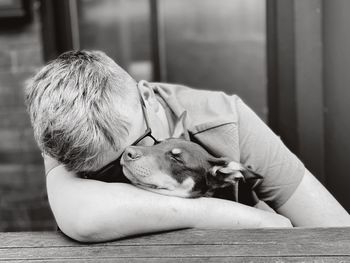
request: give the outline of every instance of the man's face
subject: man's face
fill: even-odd
[[[104,154],[103,162],[101,166],[102,167],[106,165],[120,156],[126,147],[130,145],[145,132],[146,128],[143,115],[141,108],[142,107],[134,108],[130,107],[128,110],[130,113],[128,117],[127,122],[129,124],[128,129],[128,136],[120,141],[121,145],[121,149],[118,151],[116,151],[112,149]]]
[[[135,145],[135,141],[145,134],[147,128],[152,128],[152,135],[154,139],[161,140],[170,137],[168,129],[168,122],[164,110],[158,101],[151,97],[146,97],[149,98],[145,100],[144,106],[143,108],[141,102],[138,107],[129,107],[127,110],[128,114],[127,119],[128,124],[129,122],[128,131],[128,137],[121,141],[121,149],[118,151],[111,150],[105,153],[105,157],[101,166],[102,167],[121,156],[121,155],[125,148],[133,144]],[[153,145],[155,141],[149,137],[145,137],[137,143],[137,145],[148,146]],[[153,100],[150,104],[149,100]]]

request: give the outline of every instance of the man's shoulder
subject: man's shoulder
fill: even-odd
[[[219,90],[209,89],[204,89],[200,87],[194,87],[181,84],[174,83],[156,82],[152,82],[151,84],[156,86],[160,88],[170,95],[171,94],[183,99],[187,98],[188,95],[197,95],[202,96],[199,98],[208,98],[220,96],[237,97],[239,97],[235,94],[228,94],[223,91]]]
[[[229,95],[222,91],[209,90],[193,88],[188,86],[178,84],[160,83],[154,83],[160,89],[167,94],[168,98],[174,100],[193,116],[212,117],[217,117],[217,116],[237,114],[236,107],[237,102],[240,98],[236,95]]]

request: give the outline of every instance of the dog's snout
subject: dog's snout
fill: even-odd
[[[123,155],[124,160],[129,161],[133,161],[139,159],[142,155],[142,153],[136,149],[132,147],[127,147],[125,150],[124,154]]]

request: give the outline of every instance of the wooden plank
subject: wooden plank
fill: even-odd
[[[295,262],[312,263],[344,263],[350,261],[350,257],[254,257],[250,256],[244,257],[209,257],[185,258],[161,258],[151,257],[147,258],[143,257],[137,258],[106,258],[101,256],[97,256],[92,259],[87,259],[69,258],[69,262],[79,263],[80,262],[103,262],[107,263],[110,262],[117,263],[121,262],[136,263],[154,263],[158,262],[171,263],[177,262],[200,263],[204,262],[215,263],[224,263],[228,262],[233,263],[264,263],[268,262],[277,263],[291,263]],[[44,259],[45,262],[62,263],[66,263],[68,259]],[[39,260],[16,260],[10,262],[15,263],[19,263],[26,262],[31,263],[44,262]],[[2,261],[0,258],[0,262]]]
[[[252,229],[230,230],[186,230],[126,239],[113,242],[94,244],[80,244],[56,233],[0,233],[0,258],[9,260],[36,259],[93,258],[98,255],[105,257],[119,257],[123,258],[138,257],[145,255],[152,255],[152,257],[232,257],[252,255],[262,257],[293,257],[297,256],[302,257],[308,256],[314,257],[323,256],[343,257],[350,256],[350,228],[335,228],[301,229]]]
[[[329,242],[330,247],[333,243],[344,242],[344,244],[350,245],[350,227],[342,228],[300,228],[280,229],[276,228],[256,229],[239,229],[235,230],[215,229],[202,230],[200,229],[193,229],[173,231],[157,234],[144,235],[139,237],[127,238],[111,242],[92,244],[89,246],[118,246],[129,245],[133,246],[146,244],[151,245],[160,245],[164,244],[173,245],[178,245],[182,244],[187,245],[199,244],[212,245],[225,244],[229,245],[246,244],[258,245],[264,243],[269,243],[273,244],[280,243],[298,244],[305,243],[311,243],[315,244],[325,242]],[[0,248],[33,247],[50,247],[73,246],[83,246],[85,245],[74,241],[59,233],[53,232],[10,232],[8,233],[0,233]]]
[[[248,244],[242,245],[163,245],[112,246],[96,246],[74,247],[38,248],[5,248],[0,250],[0,258],[4,260],[20,260],[29,259],[33,260],[50,259],[60,259],[79,258],[92,259],[98,256],[110,258],[130,258],[145,257],[145,255],[152,257],[192,258],[193,257],[243,257],[249,255],[253,255],[257,257],[293,257],[297,256],[302,257],[314,257],[327,256],[350,257],[349,252],[344,253],[344,249],[335,253],[331,253],[327,252],[327,245],[325,242],[322,246],[309,244],[310,246],[303,244],[296,245],[282,244],[266,244],[252,245]]]

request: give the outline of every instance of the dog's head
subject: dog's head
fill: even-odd
[[[193,142],[181,139],[175,139],[171,138],[153,146],[131,146],[126,149],[121,158],[121,162],[125,176],[135,185],[141,188],[162,194],[184,197],[189,197],[210,196],[215,189],[225,187],[231,184],[235,184],[241,179],[261,178],[244,167],[239,163],[231,161],[226,158],[217,158],[211,155],[203,148],[199,145]]]

